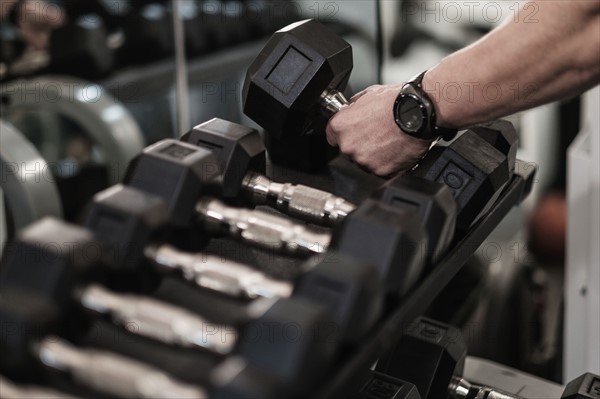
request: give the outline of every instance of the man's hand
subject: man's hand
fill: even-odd
[[[401,89],[401,85],[389,86],[376,85],[368,88],[352,97],[348,106],[343,108],[332,117],[326,128],[327,138],[330,145],[339,146],[341,152],[359,165],[380,176],[387,176],[409,170],[420,160],[430,147],[431,141],[418,139],[404,133],[395,123],[393,115],[393,104]]]

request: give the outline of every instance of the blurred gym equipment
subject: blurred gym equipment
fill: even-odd
[[[57,185],[61,195],[66,218],[70,220],[77,218],[83,206],[94,193],[121,179],[130,160],[143,148],[144,139],[136,122],[126,108],[101,86],[74,78],[46,76],[9,82],[2,86],[2,97],[3,119],[17,127],[26,139],[32,143],[48,166],[43,172],[49,177],[54,176],[53,183]]]
[[[3,237],[13,237],[15,233],[39,218],[46,216],[62,217],[63,212],[58,190],[51,168],[34,146],[15,127],[3,120],[0,120],[0,169],[1,175],[0,186],[3,192],[4,202],[3,210],[7,211],[2,220],[4,232]]]

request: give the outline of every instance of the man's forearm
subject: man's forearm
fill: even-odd
[[[426,74],[423,83],[425,90],[435,97],[439,126],[460,128],[501,117],[580,92],[597,84],[600,78],[600,0],[561,1],[547,0],[527,2],[519,13],[481,40],[468,47],[449,56]]]

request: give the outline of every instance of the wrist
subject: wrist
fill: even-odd
[[[432,69],[427,71],[423,77],[422,84],[423,89],[430,97],[434,108],[436,112],[437,125],[442,128],[455,129],[459,129],[460,127],[458,123],[453,119],[447,103],[445,101],[441,91],[442,84],[440,64]]]

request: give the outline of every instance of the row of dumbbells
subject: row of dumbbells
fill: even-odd
[[[180,140],[164,140],[149,147],[131,164],[124,185],[117,185],[95,196],[84,229],[47,218],[24,231],[7,250],[1,273],[3,321],[36,333],[10,337],[16,341],[3,343],[3,371],[30,370],[35,363],[71,373],[78,380],[118,396],[141,396],[141,379],[149,372],[145,367],[124,367],[141,372],[127,375],[127,384],[103,385],[120,369],[132,361],[104,353],[97,363],[98,353],[75,350],[70,344],[46,335],[70,336],[56,328],[69,319],[91,320],[91,314],[102,314],[122,326],[135,325],[138,334],[164,343],[229,355],[221,368],[231,373],[231,359],[243,359],[244,367],[235,368],[234,376],[211,383],[212,394],[242,392],[249,397],[255,388],[276,396],[286,387],[297,393],[310,389],[333,361],[340,344],[357,344],[381,316],[384,299],[396,300],[414,286],[426,269],[436,263],[452,242],[457,225],[466,230],[486,212],[513,174],[516,136],[509,123],[500,122],[466,132],[448,147],[435,148],[412,174],[392,180],[357,207],[329,193],[302,186],[273,182],[265,177],[265,151],[257,131],[216,118],[198,126]],[[174,274],[198,287],[241,299],[263,298],[252,303],[251,317],[239,326],[214,325],[199,315],[141,295],[152,293],[154,283],[166,274]],[[328,252],[324,257],[304,263],[297,281],[278,280],[254,267],[176,248],[183,236],[199,238],[188,246],[197,251],[209,238],[223,234],[262,248],[297,256]],[[303,331],[330,331],[334,325],[335,335],[304,334],[300,340],[266,340],[269,326],[287,327],[291,322]],[[313,222],[334,225],[329,233],[262,210],[236,207],[242,205],[266,204]],[[269,378],[257,387],[247,387],[249,376],[264,372]],[[162,379],[167,384],[152,392],[182,394],[170,379]],[[264,332],[265,341],[256,342],[256,330]],[[482,151],[493,155],[492,160],[475,155]]]

